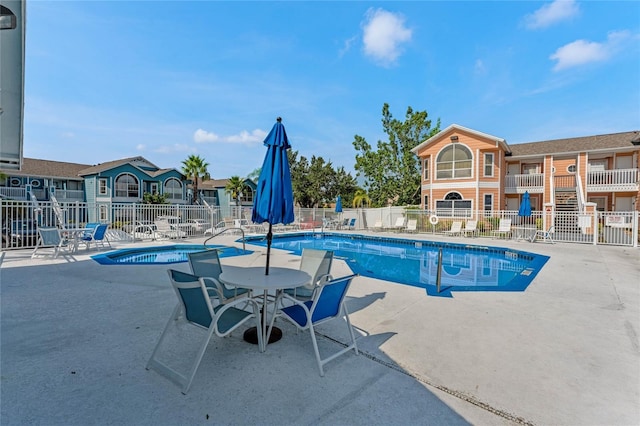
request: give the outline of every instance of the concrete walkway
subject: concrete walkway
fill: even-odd
[[[213,338],[188,395],[184,396],[176,386],[144,366],[176,302],[166,274],[167,265],[143,266],[100,266],[84,254],[58,259],[30,259],[30,252],[0,252],[0,375],[1,425],[204,424],[358,424],[599,425],[640,425],[640,250],[621,247],[478,240],[478,245],[494,244],[548,255],[552,257],[525,292],[452,293],[453,297],[431,297],[422,289],[361,277],[354,280],[347,302],[363,354],[356,356],[351,352],[327,364],[325,377],[319,377],[308,333],[299,333],[282,321],[284,337],[261,354],[237,333],[227,339]],[[330,323],[320,329],[320,349],[336,349],[345,338],[342,328]],[[264,265],[264,248],[255,248],[254,255],[225,259],[225,263]],[[271,265],[298,267],[299,258],[273,249]],[[346,263],[337,260],[332,271],[334,276],[350,273]],[[174,264],[173,268],[188,271],[188,264]],[[176,346],[175,351],[190,350],[186,344]],[[222,238],[215,243],[231,244],[231,239]],[[476,241],[453,237],[446,241]]]

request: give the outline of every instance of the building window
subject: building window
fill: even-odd
[[[425,210],[429,210],[429,197],[430,196],[426,195],[424,197],[424,203],[423,207]]]
[[[485,194],[484,197],[484,210],[487,211],[492,211],[493,209],[493,194]]]
[[[130,174],[126,173],[117,177],[115,181],[115,197],[134,198],[139,198],[139,184],[137,178]]]
[[[484,176],[487,177],[493,177],[494,175],[494,154],[492,153],[485,153],[484,156]]]
[[[575,173],[576,171],[576,165],[571,165],[567,167],[567,171],[570,173]]]
[[[99,220],[102,222],[107,222],[109,221],[108,214],[108,210],[106,205],[100,205],[99,208]]]
[[[178,179],[174,178],[170,178],[165,181],[164,186],[164,195],[169,199],[182,199],[182,183]]]
[[[446,195],[444,199],[436,201],[436,213],[438,216],[449,217],[471,217],[472,201],[462,199],[461,193],[455,192],[451,192]]]
[[[438,154],[436,167],[437,169],[437,179],[460,178],[468,178],[472,176],[472,158],[471,151],[460,143],[450,145],[445,148]]]
[[[252,188],[247,186],[245,186],[242,193],[243,197],[243,201],[248,202],[253,202],[254,192]]]
[[[107,179],[101,178],[98,182],[99,189],[98,191],[99,195],[107,195]]]
[[[425,180],[429,180],[429,167],[430,157],[428,157],[424,159],[423,164],[423,179]]]

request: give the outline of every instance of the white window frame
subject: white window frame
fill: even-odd
[[[436,158],[436,179],[440,180],[463,179],[468,179],[473,178],[473,152],[465,145],[460,143],[456,143],[445,146],[439,153]],[[454,153],[454,160],[445,162],[440,160],[440,158],[448,149],[466,151],[469,155],[469,159],[457,160]],[[456,172],[460,172],[468,170],[469,172],[468,176],[456,176]],[[440,177],[440,172],[449,171],[451,172],[451,176],[444,177]],[[445,164],[451,163],[451,169],[440,169],[441,164]],[[468,162],[470,167],[459,167],[459,164]]]
[[[426,181],[430,180],[429,174],[430,169],[429,165],[430,161],[430,157],[428,157],[423,160],[423,180],[427,180]]]
[[[140,180],[134,175],[130,173],[123,173],[118,175],[114,181],[115,191],[115,197],[122,198],[140,198]],[[125,176],[130,176],[134,179],[135,183],[131,184],[127,183],[127,188],[124,190],[118,187],[118,181]],[[134,191],[133,190],[135,187],[135,195],[133,195]],[[122,195],[123,191],[127,194]]]
[[[494,194],[492,193],[487,193],[483,194],[483,210],[486,211],[493,211],[494,203]],[[487,197],[491,198],[490,199],[489,209],[487,209]]]
[[[98,194],[101,195],[108,195],[108,191],[107,178],[99,178],[98,181]]]
[[[495,156],[494,153],[485,153],[484,156],[484,162],[483,173],[484,177],[494,177],[494,160]],[[489,173],[487,173],[487,170],[489,170]]]
[[[99,207],[99,218],[100,222],[108,222],[108,210],[107,205],[103,204],[100,204]]]
[[[174,177],[173,177],[166,179],[163,185],[163,194],[167,196],[168,199],[172,199],[173,200],[178,199],[182,199],[183,197],[183,186],[182,182],[178,179]],[[178,183],[179,189],[179,193],[177,194],[173,191],[168,191],[167,183],[174,181]]]

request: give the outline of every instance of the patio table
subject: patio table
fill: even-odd
[[[61,230],[62,234],[67,237],[68,240],[73,242],[72,253],[77,253],[79,245],[81,236],[86,232],[93,232],[94,228],[68,228]]]
[[[265,267],[247,267],[227,266],[225,265],[218,279],[223,283],[231,286],[263,291],[262,324],[263,348],[260,349],[265,351],[267,343],[272,343],[281,339],[282,333],[280,329],[276,327],[271,327],[269,331],[266,324],[267,314],[266,306],[269,291],[276,292],[276,301],[273,314],[275,316],[277,309],[278,297],[282,290],[298,287],[306,284],[311,281],[311,276],[307,273],[298,269],[285,268],[281,267],[269,267],[269,275],[265,275]],[[251,343],[257,343],[257,335],[254,335],[253,330],[250,329],[245,332],[244,339]],[[269,341],[267,341],[267,336],[270,336]]]

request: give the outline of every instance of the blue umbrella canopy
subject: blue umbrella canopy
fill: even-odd
[[[269,271],[269,261],[272,236],[272,224],[288,224],[294,222],[294,207],[292,186],[287,151],[290,147],[286,132],[279,116],[277,121],[264,141],[267,150],[258,182],[253,206],[252,221],[256,223],[269,222],[269,230],[267,234],[267,246],[266,275]]]
[[[335,211],[336,213],[340,213],[344,210],[342,210],[342,205],[341,196],[338,196],[336,200]]]
[[[531,208],[530,197],[528,191],[523,194],[523,195],[521,203],[519,208],[518,215],[521,216],[531,216],[532,212]]]

